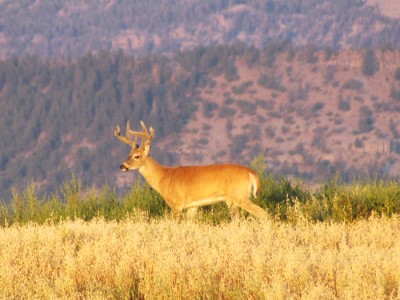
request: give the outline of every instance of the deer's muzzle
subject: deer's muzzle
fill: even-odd
[[[124,163],[120,165],[120,169],[124,172],[129,170],[128,166],[124,165],[126,164]]]

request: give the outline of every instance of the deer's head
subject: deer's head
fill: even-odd
[[[126,171],[138,169],[143,165],[149,154],[151,141],[154,135],[154,129],[150,126],[150,134],[148,131],[143,121],[140,122],[143,130],[143,132],[135,132],[130,130],[130,123],[128,120],[126,131],[126,137],[121,136],[119,125],[114,132],[114,134],[118,139],[132,147],[131,151],[126,161],[121,164],[119,168],[123,171]],[[137,143],[139,136],[142,140],[142,144],[140,147]],[[134,136],[134,140],[132,141],[130,136]]]

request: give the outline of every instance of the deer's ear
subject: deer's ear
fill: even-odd
[[[150,144],[151,143],[147,144],[144,146],[144,150],[143,152],[147,157],[149,154],[150,148]]]

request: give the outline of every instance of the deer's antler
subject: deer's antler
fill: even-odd
[[[114,134],[118,139],[127,144],[132,146],[134,148],[138,148],[137,141],[140,136],[142,139],[142,144],[140,148],[138,149],[144,149],[148,148],[149,149],[152,139],[154,135],[154,130],[151,126],[150,129],[150,135],[143,121],[140,122],[143,130],[143,132],[136,132],[131,130],[130,127],[130,123],[128,120],[127,125],[126,131],[126,135],[125,137],[121,136],[120,129],[119,125],[117,128],[114,132]],[[135,137],[133,141],[130,138],[131,134]]]
[[[134,140],[133,142],[130,138],[130,131],[131,133],[130,127],[130,123],[131,122],[127,121],[126,135],[125,137],[121,136],[121,133],[120,128],[118,125],[117,128],[114,132],[114,134],[118,139],[134,148],[138,147],[137,146],[136,141],[137,143],[137,137],[136,135]]]
[[[150,146],[152,139],[154,135],[154,130],[151,126],[150,129],[150,135],[143,121],[140,121],[141,125],[144,132],[145,133],[142,133],[143,140],[142,141],[142,147]]]

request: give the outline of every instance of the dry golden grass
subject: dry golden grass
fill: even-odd
[[[212,226],[186,221],[179,222],[172,220],[147,221],[134,218],[119,222],[107,222],[101,219],[89,222],[69,221],[58,224],[14,226],[0,229],[0,297],[4,299],[127,299],[131,298],[162,299],[332,299],[387,299],[400,297],[400,217],[375,218],[350,224],[318,223],[299,222],[296,226],[281,222],[267,221],[263,223],[252,221],[233,222],[217,226]]]

